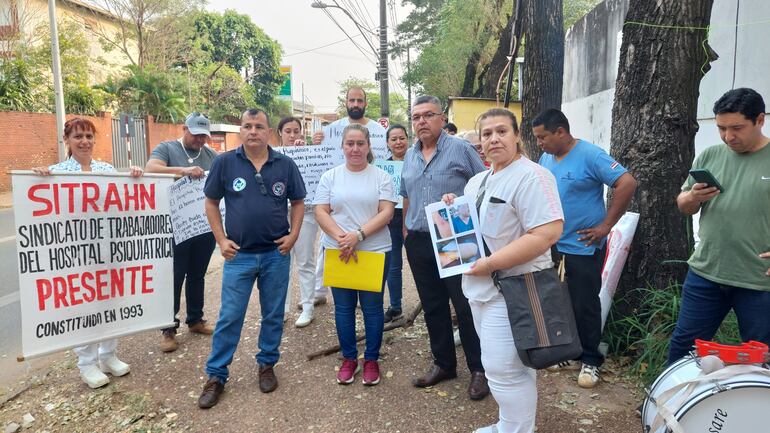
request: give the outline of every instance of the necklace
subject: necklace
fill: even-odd
[[[187,160],[189,164],[191,164],[200,156],[202,151],[202,146],[199,150],[198,153],[194,158],[189,155],[186,150],[181,140],[178,140],[179,143],[185,154],[188,158]]]

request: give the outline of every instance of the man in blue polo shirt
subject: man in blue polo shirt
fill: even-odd
[[[262,316],[258,344],[260,351],[256,356],[259,367],[259,388],[266,393],[275,390],[279,384],[272,368],[280,356],[279,347],[283,329],[284,307],[289,277],[290,261],[289,252],[297,239],[303,216],[305,191],[304,182],[296,165],[290,158],[276,152],[266,143],[271,134],[267,114],[259,109],[250,109],[242,114],[240,132],[243,144],[236,149],[222,154],[213,161],[205,187],[207,217],[222,255],[226,260],[223,270],[220,312],[212,340],[212,350],[206,365],[206,372],[209,378],[198,401],[199,408],[211,408],[217,403],[228,377],[228,368],[238,344],[247,307],[255,278],[257,282]],[[224,198],[227,211],[225,232],[219,209],[219,201]],[[289,225],[287,200],[291,202],[291,225]]]
[[[601,334],[601,303],[598,295],[601,288],[601,273],[605,255],[605,244],[608,233],[625,212],[635,191],[637,183],[628,171],[600,148],[592,143],[574,138],[571,134],[568,119],[561,111],[549,108],[532,120],[533,133],[544,152],[539,162],[555,176],[564,214],[564,232],[555,246],[565,265],[567,285],[569,289],[583,351],[581,358],[582,366],[578,379],[578,385],[584,388],[593,388],[599,381],[598,369],[605,360],[599,349]],[[604,185],[613,188],[613,197],[609,209],[605,209]],[[553,367],[557,368],[572,367],[571,363],[567,362]]]

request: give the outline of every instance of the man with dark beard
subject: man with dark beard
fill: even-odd
[[[345,103],[348,116],[331,123],[326,129],[332,131],[343,131],[346,126],[352,123],[360,124],[366,127],[369,131],[369,137],[371,148],[376,158],[386,159],[389,153],[386,141],[386,129],[381,126],[377,121],[365,117],[365,113],[367,106],[367,98],[364,89],[360,87],[352,87],[347,90]],[[315,290],[314,305],[326,304],[326,296],[328,292],[328,287],[317,285]],[[337,148],[342,148],[342,135],[337,136],[332,134],[327,141]],[[325,137],[322,129],[313,135],[312,144],[321,144]],[[319,253],[317,261],[317,275],[322,275],[323,259],[323,255]]]

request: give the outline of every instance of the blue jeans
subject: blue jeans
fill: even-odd
[[[283,320],[291,260],[289,254],[281,255],[277,248],[273,251],[262,253],[252,253],[238,252],[233,259],[225,261],[223,270],[220,313],[212,339],[212,350],[206,365],[206,372],[210,378],[216,378],[225,383],[228,377],[228,366],[231,362],[239,341],[247,308],[255,280],[257,281],[262,318],[260,327],[258,345],[260,352],[255,356],[259,365],[273,365],[279,360],[279,349],[283,328]]]
[[[770,292],[736,287],[713,282],[698,275],[689,270],[683,286],[680,311],[676,326],[671,339],[668,358],[668,365],[688,354],[696,339],[711,340],[731,308],[735,311],[742,341],[754,340],[770,345]]]
[[[388,225],[392,243],[392,248],[389,267],[387,267],[387,284],[390,302],[390,306],[395,309],[402,309],[402,274],[403,260],[402,256],[403,238],[403,233],[402,218],[395,216]]]
[[[335,305],[335,323],[343,358],[356,360],[358,356],[355,325],[356,305],[360,301],[361,309],[363,313],[366,342],[364,356],[365,360],[378,360],[383,334],[384,321],[383,300],[383,291],[374,292],[332,287],[332,294]],[[390,251],[385,255],[384,271],[388,269],[390,258]],[[385,271],[383,277],[383,287],[385,282]]]

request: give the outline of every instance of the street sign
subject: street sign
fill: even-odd
[[[378,122],[383,128],[388,129],[389,127],[389,120],[387,117],[383,117],[379,119],[378,118]]]
[[[292,67],[287,65],[279,66],[280,74],[284,77],[284,81],[278,95],[279,99],[285,100],[292,101]]]

